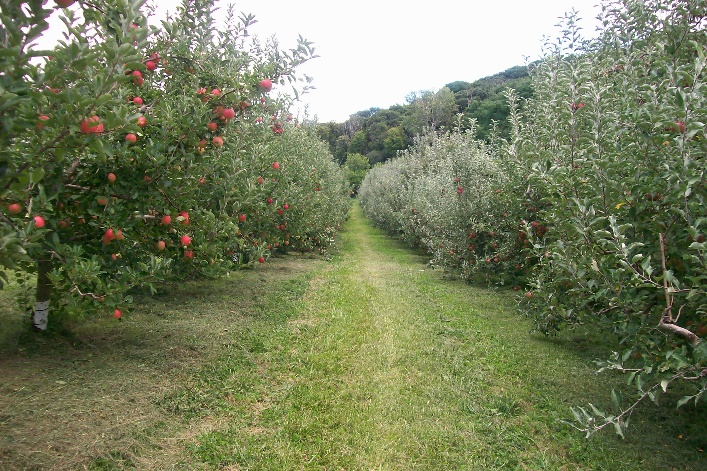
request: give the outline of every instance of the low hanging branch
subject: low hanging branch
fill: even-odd
[[[663,275],[663,286],[666,302],[666,306],[657,327],[664,330],[669,331],[687,340],[692,343],[693,347],[697,347],[701,341],[699,336],[687,329],[676,324],[685,305],[680,307],[677,317],[673,317],[672,309],[673,305],[673,288],[669,286],[666,274],[667,270],[665,244],[665,238],[660,232],[659,237]]]

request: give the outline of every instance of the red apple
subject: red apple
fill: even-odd
[[[134,143],[137,141],[137,137],[136,135],[132,133],[128,133],[125,137],[125,140],[130,143]]]
[[[261,257],[258,259],[259,263],[265,263],[265,258],[263,257]]]
[[[130,74],[133,78],[133,83],[136,85],[140,86],[143,84],[144,80],[141,72],[137,70],[133,70]]]
[[[124,233],[123,235],[122,230],[118,230],[115,236],[117,240],[124,240],[125,238]]]
[[[227,108],[222,111],[221,116],[222,119],[227,120],[233,119],[235,116],[235,110],[232,108]]]
[[[185,226],[189,224],[189,214],[185,211],[181,212],[180,211],[180,216],[183,218],[181,222]]]
[[[238,217],[239,222],[243,222],[245,221],[247,217],[246,214],[239,214]]]
[[[142,128],[146,126],[147,122],[146,118],[143,116],[141,116],[137,118],[137,125]]]
[[[207,125],[207,129],[210,131],[216,131],[218,128],[218,123],[214,122],[209,122]]]
[[[274,162],[272,165],[272,168],[276,170],[278,170],[280,166],[278,162]]]
[[[154,71],[156,68],[156,64],[154,61],[150,60],[145,62],[145,65],[148,71]]]
[[[222,147],[224,143],[224,142],[223,138],[219,136],[215,136],[212,140],[213,145],[217,147]]]
[[[263,185],[264,183],[264,179],[262,177],[258,177],[258,181],[257,179],[259,185]]]
[[[101,133],[104,131],[104,127],[102,123],[100,123],[100,118],[97,116],[93,116],[81,122],[80,127],[80,131],[85,134],[90,133]]]
[[[185,250],[184,253],[184,259],[186,260],[192,260],[194,255],[192,250]]]
[[[140,106],[143,105],[143,101],[141,97],[134,97],[132,100],[133,103]]]
[[[39,129],[43,129],[44,125],[43,127],[42,121],[47,121],[50,119],[49,116],[45,115],[39,115],[38,118],[40,121],[37,125],[37,126]]]
[[[181,244],[186,247],[187,245],[188,247],[191,243],[191,237],[190,237],[187,235],[183,235],[180,240]]]
[[[22,208],[21,204],[17,203],[13,203],[8,206],[8,209],[9,213],[15,215],[20,213],[22,209]]]
[[[105,231],[104,236],[103,235],[104,240],[111,241],[117,238],[116,237],[114,230],[111,228],[110,228]]]
[[[171,224],[172,219],[170,215],[164,215],[161,219],[161,224],[166,226]]]
[[[288,204],[284,204],[283,207],[284,210],[288,210],[289,209],[289,205]]]
[[[260,87],[261,91],[266,92],[266,93],[271,91],[273,85],[271,80],[269,79],[264,79],[260,81]]]
[[[212,95],[215,96],[219,96],[221,95],[221,91],[217,88],[214,88],[211,92]]]
[[[113,315],[114,318],[119,319],[122,317],[122,313],[119,309],[115,309]]]
[[[266,203],[269,204],[273,204],[273,198],[267,198]]]
[[[157,249],[161,251],[164,250],[165,250],[166,244],[163,240],[159,240],[156,245]]]
[[[107,177],[108,181],[111,183],[115,183],[117,179],[116,175],[113,173],[109,173]]]

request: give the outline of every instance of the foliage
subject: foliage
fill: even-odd
[[[366,174],[370,168],[370,164],[368,158],[361,154],[348,154],[344,167],[345,167],[349,184],[353,192],[357,193],[360,186]]]
[[[707,255],[704,238],[706,188],[705,179],[707,143],[704,138],[707,89],[704,73],[707,38],[704,34],[704,1],[603,2],[603,34],[594,42],[581,41],[574,15],[566,16],[562,40],[548,46],[548,55],[533,73],[536,97],[529,101],[514,148],[532,164],[531,183],[540,200],[540,218],[552,229],[542,237],[533,234],[533,252],[538,261],[534,271],[534,297],[525,304],[536,320],[539,329],[549,333],[566,325],[591,323],[620,335],[620,350],[603,368],[624,372],[638,390],[638,400],[649,397],[656,401],[672,382],[681,380],[691,392],[679,404],[698,399],[707,387],[707,346],[702,339],[707,318]],[[576,412],[577,426],[589,433],[611,424],[622,435],[635,404],[623,408],[619,395],[613,395],[619,412],[611,414],[595,410]]]
[[[393,106],[387,109],[374,108],[356,113],[343,123],[324,123],[317,126],[319,136],[329,143],[331,151],[342,164],[346,153],[361,153],[367,156],[372,164],[389,160],[396,156],[398,151],[406,149],[412,144],[413,138],[425,129],[439,130],[443,127],[450,131],[453,127],[456,114],[462,112],[467,119],[463,123],[474,121],[476,137],[488,141],[496,137],[506,138],[510,136],[510,125],[507,120],[510,110],[505,94],[507,88],[513,88],[521,100],[532,96],[532,88],[527,66],[517,66],[507,70],[471,83],[459,81],[450,83],[436,92],[428,90],[408,94],[408,104]]]
[[[707,253],[705,244],[706,160],[705,117],[707,89],[704,79],[707,41],[703,0],[603,1],[603,30],[595,41],[581,38],[574,11],[564,18],[561,39],[546,45],[546,57],[532,68],[534,97],[519,102],[517,93],[508,91],[510,140],[494,135],[487,147],[451,135],[417,142],[407,155],[371,171],[360,191],[364,209],[377,223],[428,249],[436,263],[469,276],[458,250],[464,223],[505,236],[498,244],[500,263],[506,255],[518,258],[502,265],[499,279],[527,281],[520,307],[534,317],[538,330],[550,334],[567,327],[586,323],[618,337],[617,351],[601,368],[625,373],[637,392],[626,405],[618,391],[611,393],[617,410],[609,413],[594,406],[574,409],[573,425],[589,434],[611,425],[622,436],[637,405],[647,397],[657,402],[660,394],[677,385],[685,393],[678,406],[699,401],[707,387],[707,347],[703,339],[707,331]],[[459,202],[450,197],[456,161],[474,169],[472,183],[461,177]],[[497,186],[503,196],[496,201],[483,188]],[[473,246],[489,254],[486,238]],[[462,206],[466,194],[474,195],[467,209]],[[475,148],[467,160],[465,148]]]
[[[144,2],[107,1],[99,7],[90,2],[77,2],[78,8],[43,9],[40,2],[4,1],[1,6],[8,47],[0,59],[2,67],[2,199],[0,267],[38,273],[37,301],[51,300],[58,311],[83,315],[88,312],[122,309],[133,300],[126,292],[133,287],[155,288],[157,282],[196,276],[216,276],[243,265],[262,262],[277,248],[326,248],[345,214],[347,191],[345,177],[318,139],[295,123],[287,111],[289,98],[272,99],[268,93],[273,86],[291,85],[294,95],[306,90],[294,70],[314,55],[312,45],[301,37],[296,48],[282,52],[272,41],[265,44],[249,39],[245,30],[255,21],[251,15],[236,16],[232,7],[225,12],[223,31],[214,27],[212,0],[184,1],[176,16],[157,29],[141,11]],[[30,44],[47,29],[47,17],[61,13],[69,33],[52,51],[35,51]]]
[[[463,131],[459,125],[454,131],[443,134],[431,132],[417,138],[414,145],[386,164],[374,167],[362,184],[359,195],[364,212],[379,225],[402,236],[409,244],[422,247],[432,258],[429,263],[458,273],[466,279],[480,278],[508,283],[516,281],[526,260],[522,250],[527,241],[524,237],[519,237],[519,222],[528,211],[522,211],[513,204],[523,196],[522,174],[512,158],[506,155],[494,154],[489,146],[474,138],[474,125]]]

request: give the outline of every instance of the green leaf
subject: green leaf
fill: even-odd
[[[614,389],[612,389],[611,396],[612,400],[617,407],[620,409],[622,400],[622,396],[620,392]]]
[[[615,421],[614,424],[614,428],[616,432],[617,436],[618,435],[623,439],[625,438],[624,435],[621,425],[619,422],[620,421]]]
[[[677,404],[676,408],[680,408],[683,405],[687,403],[695,397],[696,396],[685,396],[678,401]]]

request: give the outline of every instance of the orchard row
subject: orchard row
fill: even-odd
[[[99,8],[90,2],[58,2],[55,10],[11,0],[3,20],[11,53],[0,58],[6,83],[2,92],[2,181],[0,227],[0,266],[27,281],[37,279],[34,324],[46,329],[49,301],[56,315],[84,315],[93,312],[123,315],[131,302],[131,289],[156,289],[161,282],[200,276],[219,276],[245,265],[263,263],[278,250],[328,250],[348,208],[348,183],[324,145],[290,114],[287,84],[295,94],[303,91],[295,68],[313,56],[313,48],[303,39],[295,51],[279,51],[273,44],[247,43],[245,29],[253,22],[251,17],[236,18],[229,9],[224,32],[214,28],[212,1],[188,2],[160,28],[151,26],[139,3],[110,0]],[[26,45],[45,31],[48,16],[64,15],[69,37],[50,51],[34,51]]]
[[[488,145],[459,132],[420,138],[413,148],[394,161],[373,169],[366,177],[359,192],[365,212],[381,225],[431,253],[432,262],[467,278],[516,286],[522,311],[531,315],[540,331],[550,334],[573,324],[591,324],[611,338],[617,338],[616,354],[605,362],[603,369],[624,372],[637,391],[631,402],[622,403],[619,393],[612,394],[616,410],[611,413],[592,408],[575,408],[575,425],[589,434],[608,425],[623,435],[635,403],[647,398],[655,400],[674,382],[682,382],[688,393],[677,405],[698,401],[707,389],[707,227],[707,84],[705,80],[707,44],[703,1],[682,0],[603,1],[602,33],[592,41],[582,39],[575,14],[567,14],[560,40],[546,44],[547,57],[530,67],[535,97],[520,102],[513,91],[508,91],[512,136],[508,142],[495,137]]]

